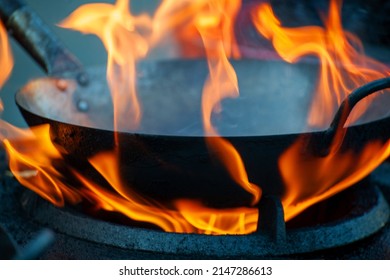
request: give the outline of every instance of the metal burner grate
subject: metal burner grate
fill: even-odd
[[[389,217],[389,207],[380,190],[374,186],[369,185],[365,186],[357,186],[347,190],[347,196],[358,198],[351,202],[350,211],[338,220],[319,225],[284,230],[282,216],[276,209],[268,220],[280,219],[272,224],[266,222],[263,226],[269,227],[250,235],[236,235],[212,236],[196,234],[189,234],[167,233],[161,231],[131,227],[94,219],[79,213],[72,209],[58,209],[29,191],[24,200],[24,207],[34,220],[40,224],[53,229],[65,235],[88,242],[97,243],[115,249],[115,248],[131,252],[145,252],[153,254],[162,254],[168,258],[173,255],[194,258],[264,258],[310,252],[332,248],[352,243],[376,232],[384,226]],[[262,207],[268,207],[272,204],[278,205],[270,200]]]

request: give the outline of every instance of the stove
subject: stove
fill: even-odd
[[[386,161],[367,178],[348,189],[307,209],[285,224],[280,200],[272,196],[264,196],[259,206],[267,215],[262,216],[257,225],[257,232],[247,235],[229,235],[213,236],[197,234],[166,233],[158,229],[128,222],[123,216],[101,211],[89,215],[81,206],[57,208],[19,184],[8,169],[4,151],[0,155],[0,258],[33,259],[222,259],[390,259],[390,175],[390,162]],[[347,28],[356,33],[366,42],[368,53],[382,61],[387,61],[389,45],[388,29],[378,28],[385,26],[383,20],[388,18],[379,15],[376,11],[385,12],[389,7],[378,9],[381,1],[374,1],[375,5],[367,5],[362,1],[345,1],[346,13],[352,16],[345,21]],[[303,24],[316,24],[319,18],[313,17],[302,17],[301,14],[320,9],[325,1],[302,1],[303,5],[297,4],[287,11],[283,10],[291,5],[282,5],[275,12],[287,15],[287,19],[299,26]],[[258,41],[258,35],[255,40],[242,38],[244,55],[248,57],[269,59],[274,53],[266,50],[271,47],[268,42]],[[3,91],[14,91],[32,75],[25,73],[11,81]],[[7,114],[17,109],[6,111],[5,118],[16,124],[22,122]],[[365,22],[374,22],[375,32],[367,32]],[[238,19],[244,26],[249,17],[243,13]],[[244,2],[249,6],[260,1],[249,0]],[[78,6],[80,1],[68,1],[73,5]],[[252,53],[261,46],[264,51]],[[62,15],[56,13],[57,17],[54,21],[61,19]],[[272,1],[277,8],[279,1]],[[356,6],[360,6],[362,10],[356,10]],[[7,104],[14,101],[5,100]],[[77,56],[83,56],[82,51]]]
[[[76,259],[258,259],[390,259],[390,228],[388,203],[390,199],[390,163],[383,163],[369,178],[329,199],[310,208],[287,223],[279,220],[283,218],[278,201],[271,197],[264,200],[261,206],[276,209],[268,212],[269,216],[260,223],[258,232],[247,235],[232,235],[214,236],[195,234],[166,233],[156,229],[147,229],[89,216],[72,207],[58,208],[50,204],[19,184],[5,167],[1,172],[0,211],[0,243],[4,249],[1,258]]]

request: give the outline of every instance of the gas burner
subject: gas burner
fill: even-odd
[[[370,182],[367,180],[307,210],[296,218],[285,224],[279,203],[271,197],[263,201],[262,207],[272,207],[275,211],[268,211],[269,216],[259,223],[260,231],[249,235],[234,235],[212,236],[196,234],[186,234],[170,233],[118,224],[90,217],[70,207],[57,208],[21,186],[13,180],[9,179],[1,194],[0,214],[3,227],[22,249],[44,228],[49,228],[56,232],[56,243],[40,258],[49,259],[188,259],[257,258],[264,259],[281,258],[294,259],[339,258],[343,259],[358,258],[388,258],[389,249],[387,241],[390,240],[390,225],[385,223],[389,220],[389,208],[383,193],[389,192],[390,186],[384,186],[382,175],[375,172]],[[388,163],[378,171],[388,168]],[[322,215],[325,211],[329,215]]]
[[[352,201],[345,201],[351,209],[338,220],[319,225],[306,227],[297,227],[293,229],[285,229],[282,211],[278,203],[271,199],[263,203],[262,208],[275,207],[274,216],[264,218],[276,222],[272,223],[267,221],[263,222],[263,226],[259,232],[248,235],[231,235],[215,236],[196,234],[177,234],[139,228],[135,228],[92,219],[70,209],[60,209],[39,198],[34,194],[29,192],[24,207],[34,220],[59,232],[86,241],[93,242],[132,251],[137,250],[150,253],[178,255],[197,258],[208,257],[213,258],[236,257],[268,257],[309,252],[331,248],[351,243],[368,236],[382,228],[389,217],[389,209],[385,199],[377,187],[369,186],[353,188],[339,195],[343,198],[353,198]],[[336,202],[342,200],[337,196],[326,202],[334,206]]]
[[[11,5],[5,0],[0,8],[1,22],[13,35],[50,76],[30,81],[16,96],[16,103],[37,138],[17,137],[5,127],[4,140],[13,174],[7,171],[0,151],[0,258],[85,259],[218,259],[235,258],[390,259],[390,229],[389,216],[390,182],[386,182],[390,163],[384,163],[374,174],[334,196],[312,206],[289,221],[296,212],[289,210],[309,198],[323,199],[353,184],[348,174],[354,175],[353,182],[362,178],[389,155],[381,150],[389,146],[390,122],[385,94],[378,95],[354,125],[346,125],[349,114],[357,103],[378,91],[390,88],[388,57],[387,15],[388,5],[368,4],[341,5],[341,1],[320,1],[315,4],[273,0],[274,8],[261,0],[244,0],[242,5],[232,5],[226,20],[216,7],[201,7],[176,28],[157,36],[172,35],[179,43],[172,48],[176,51],[191,49],[166,60],[138,61],[138,48],[154,37],[154,27],[175,14],[159,19],[158,12],[128,34],[128,29],[109,24],[94,29],[99,30],[111,27],[109,34],[121,33],[129,39],[129,49],[137,50],[133,58],[125,47],[120,56],[132,58],[124,63],[109,59],[118,56],[109,54],[108,74],[104,68],[85,67],[69,52],[32,9],[19,0],[13,0]],[[239,230],[209,229],[220,223],[216,217],[221,209],[232,209],[251,205],[251,219],[239,208]],[[128,219],[120,213],[123,209],[132,219],[151,214],[158,219],[166,209],[172,222],[164,231]],[[136,84],[141,103],[110,96],[114,84],[126,92]],[[212,212],[206,226],[194,224],[197,202]],[[359,42],[348,31],[358,34],[380,62],[365,56]],[[260,210],[256,233],[244,235],[211,235],[179,232],[234,233],[252,232],[256,227],[257,206]],[[322,113],[325,102],[334,109],[323,120],[313,121],[311,112]],[[351,88],[349,95],[324,102],[329,97],[324,89],[329,87],[334,94],[347,93],[345,85]],[[234,104],[217,98],[226,96],[240,87],[240,96]],[[60,206],[64,201],[76,205],[57,208],[40,197],[37,193]],[[214,48],[221,44],[227,52],[215,57]],[[115,104],[142,104],[142,109],[122,107]],[[289,194],[299,182],[298,200]],[[219,118],[213,114],[219,103],[224,106]],[[367,16],[356,16],[356,10],[372,10]],[[46,154],[44,160],[30,164],[25,158],[37,159]],[[282,193],[294,202],[281,204]],[[136,18],[128,8],[123,18]],[[72,27],[71,19],[67,18],[61,26]],[[237,217],[225,212],[219,216],[230,219]],[[120,5],[112,5],[115,20]],[[65,195],[57,201],[58,186]],[[123,40],[113,40],[103,45],[115,45]],[[19,184],[16,179],[35,192],[31,192]],[[133,205],[142,206],[127,213]],[[214,36],[217,26],[224,28]],[[116,208],[112,200],[121,202]],[[378,30],[369,33],[366,27]],[[137,74],[127,70],[137,68]],[[136,122],[142,110],[142,120]],[[296,38],[308,38],[301,42]],[[231,34],[226,36],[226,27]]]

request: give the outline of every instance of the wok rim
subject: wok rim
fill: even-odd
[[[307,135],[324,134],[331,126],[330,122],[326,128],[318,128],[312,127],[308,130],[308,124],[304,127],[301,132],[270,134],[264,134],[256,135],[252,134],[234,135],[194,135],[155,133],[150,133],[143,131],[116,131],[113,129],[108,129],[82,125],[47,117],[33,112],[21,104],[24,103],[19,101],[23,95],[23,88],[31,82],[35,82],[49,78],[54,79],[60,79],[62,78],[50,77],[46,77],[42,76],[31,80],[17,91],[14,97],[15,99],[15,103],[21,112],[21,109],[39,119],[44,120],[42,123],[55,123],[70,126],[81,129],[90,129],[104,133],[108,133],[126,135],[133,135],[149,137],[181,138],[186,139],[194,138],[193,139],[213,138],[212,137],[218,138],[220,137],[228,139],[250,138],[254,139],[272,137],[297,137]],[[358,122],[357,124],[347,125],[343,125],[347,132],[350,128],[370,126],[378,122],[390,119],[390,112],[387,116],[368,121]],[[188,59],[169,59],[142,61],[140,63],[158,62],[159,63],[181,62],[204,61],[206,64],[208,60],[196,58]],[[229,59],[229,61],[237,61],[242,62],[255,60],[261,62],[261,61],[270,62],[277,61],[278,63],[290,64],[282,60],[270,59],[272,60],[256,59],[245,59]],[[309,64],[314,65],[318,64],[317,62],[311,59],[306,59],[291,65]],[[105,67],[101,65],[87,67],[87,72],[90,70],[101,69]],[[25,117],[24,118],[30,128],[31,126]]]
[[[162,137],[166,139],[170,138],[172,139],[176,139],[180,138],[185,139],[196,139],[215,138],[238,139],[257,139],[278,138],[276,137],[284,138],[297,137],[313,135],[320,135],[326,133],[327,129],[318,130],[299,133],[272,134],[266,135],[202,135],[204,136],[196,135],[183,135],[161,134],[144,133],[138,132],[118,131],[86,126],[70,123],[48,118],[37,114],[27,109],[19,103],[17,99],[21,92],[22,91],[18,91],[15,96],[15,100],[16,104],[21,112],[23,113],[23,111],[41,120],[41,124],[31,124],[26,120],[29,127],[39,126],[39,125],[55,123],[59,125],[70,126],[83,130],[93,130],[97,132],[130,136],[138,136],[151,138]],[[344,128],[348,131],[352,128],[370,127],[380,122],[386,121],[390,121],[390,116],[388,116],[368,122],[346,126]]]

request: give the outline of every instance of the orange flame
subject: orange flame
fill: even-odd
[[[292,64],[304,56],[314,55],[320,59],[320,77],[309,115],[308,123],[312,126],[324,128],[329,124],[336,110],[340,104],[352,90],[370,81],[384,77],[390,73],[388,67],[364,55],[362,45],[359,39],[352,34],[343,30],[340,17],[342,0],[331,0],[329,14],[324,28],[317,26],[308,26],[296,28],[285,28],[274,14],[270,4],[261,4],[254,11],[252,15],[255,26],[264,37],[272,41],[274,48],[282,58]],[[359,103],[350,117],[350,122],[356,121],[364,112],[370,102],[370,97]]]
[[[175,232],[186,232],[191,231],[191,227],[185,223],[178,213],[169,210],[159,205],[153,205],[153,203],[141,197],[132,191],[131,187],[122,182],[118,173],[119,168],[117,159],[118,155],[114,152],[106,152],[93,157],[89,160],[92,165],[107,181],[115,191],[114,194],[106,190],[85,178],[80,174],[77,175],[89,191],[96,197],[97,205],[108,211],[116,211],[121,213],[136,221],[140,221],[154,224],[166,231]]]
[[[194,201],[188,200],[178,200],[174,202],[175,209],[170,209],[156,202],[146,200],[131,190],[131,187],[122,182],[118,173],[119,169],[117,159],[118,155],[114,152],[107,152],[94,157],[89,162],[99,171],[116,192],[116,195],[111,194],[100,187],[85,179],[81,178],[85,186],[92,192],[99,197],[99,204],[103,203],[102,208],[111,211],[117,211],[125,215],[134,220],[152,223],[169,232],[191,232],[207,234],[246,234],[255,230],[256,228],[257,215],[256,210],[248,208],[228,209],[213,209],[205,207]]]
[[[89,160],[92,165],[106,180],[113,190],[98,185],[67,164],[50,140],[49,125],[35,127],[30,131],[16,128],[0,120],[1,133],[0,138],[3,142],[8,154],[10,168],[14,176],[19,182],[55,205],[61,207],[66,203],[75,204],[79,203],[83,200],[93,203],[95,209],[100,209],[119,212],[133,220],[153,224],[168,232],[215,234],[246,234],[256,230],[257,213],[255,209],[248,208],[228,209],[212,209],[201,206],[196,202],[181,200],[174,202],[176,209],[170,209],[153,201],[146,200],[132,191],[131,187],[122,182],[118,173],[117,152],[104,152],[93,157]],[[68,172],[68,177],[61,172],[65,168]],[[70,173],[76,179],[69,181],[69,175]]]
[[[330,197],[356,183],[361,180],[369,174],[390,155],[390,141],[384,144],[379,142],[368,143],[361,152],[357,153],[350,151],[343,153],[333,153],[323,158],[310,155],[302,155],[304,141],[298,141],[283,154],[279,160],[279,164],[283,179],[287,187],[282,202],[285,214],[285,220],[289,220],[297,215],[308,207],[318,202]]]
[[[0,120],[0,126],[2,131],[0,137],[7,151],[9,158],[9,165],[10,169],[18,181],[25,186],[57,206],[64,206],[65,202],[76,203],[80,201],[80,197],[75,189],[66,185],[66,178],[60,172],[56,170],[55,165],[56,160],[63,159],[52,143],[49,136],[49,125],[36,127],[29,131],[18,129]]]
[[[202,46],[202,42],[195,24],[199,14],[206,12],[210,9],[217,9],[225,15],[219,20],[223,21],[220,26],[223,37],[223,43],[226,54],[229,57],[240,58],[240,52],[234,34],[234,23],[241,6],[241,0],[236,0],[232,1],[224,0],[213,1],[207,0],[200,0],[196,1],[190,0],[177,1],[173,0],[166,0],[161,3],[154,16],[153,21],[153,36],[152,40],[153,44],[160,43],[169,32],[174,32],[175,39],[178,40],[181,55],[185,57],[204,57],[204,50]]]
[[[195,228],[197,228],[199,233],[219,235],[230,234],[249,234],[257,230],[258,210],[255,208],[250,208],[244,207],[228,209],[211,209],[206,207],[195,201],[183,199],[176,201],[175,205],[185,220]]]
[[[111,187],[111,189],[99,185],[67,164],[51,141],[48,125],[33,128],[32,131],[23,131],[1,121],[0,125],[4,134],[0,137],[3,142],[9,157],[10,169],[18,181],[55,205],[64,206],[65,202],[76,204],[84,200],[91,202],[98,209],[120,212],[133,220],[154,224],[166,231],[175,232],[189,232],[211,234],[245,234],[255,231],[258,213],[255,208],[214,209],[203,206],[195,201],[182,199],[171,202],[169,207],[141,197],[122,181],[119,172],[117,150],[101,153],[89,159],[90,164],[99,172]],[[135,90],[136,78],[135,65],[137,60],[145,56],[148,50],[148,37],[141,32],[150,29],[151,23],[148,16],[133,17],[128,10],[128,0],[118,0],[115,5],[105,4],[87,4],[78,9],[60,26],[77,29],[82,32],[96,34],[101,38],[108,51],[108,70],[107,77],[113,97],[115,116],[115,129],[134,129],[138,124],[141,114]],[[247,179],[246,173],[238,154],[232,146],[222,139],[216,138],[221,148],[221,157],[228,161],[233,156],[238,169],[236,173],[237,181]],[[225,14],[223,27],[232,28],[232,21]],[[224,14],[223,7],[233,7],[233,5],[224,3],[225,6],[218,5],[219,12]],[[255,188],[248,182],[241,183],[251,191]],[[203,1],[202,9],[209,5],[213,6],[214,2]],[[258,201],[260,194],[257,190],[253,203]],[[240,1],[234,1],[235,10],[239,6]],[[230,41],[232,32],[224,35]],[[227,157],[222,154],[229,150]]]
[[[202,111],[204,128],[207,136],[206,141],[210,149],[217,152],[219,159],[225,166],[233,178],[240,186],[253,195],[252,205],[255,205],[259,200],[261,196],[261,189],[254,184],[250,183],[244,164],[237,150],[227,141],[219,136],[211,122],[212,112],[221,110],[220,106],[220,102],[223,98],[230,97],[238,97],[238,83],[235,71],[227,58],[223,42],[224,34],[223,23],[228,21],[227,16],[224,12],[224,1],[210,1],[210,8],[209,12],[200,14],[196,20],[196,25],[203,40],[205,46],[210,74],[208,79],[205,84],[202,97]]]
[[[137,128],[141,119],[141,108],[136,91],[136,61],[146,56],[149,48],[148,42],[143,33],[149,32],[152,24],[150,17],[144,14],[139,16],[132,16],[129,10],[129,0],[118,0],[115,5],[99,3],[93,4],[87,4],[80,7],[59,25],[65,28],[71,28],[86,33],[91,33],[97,35],[103,42],[108,52],[107,77],[112,96],[114,108],[114,126],[116,131],[131,130]]]
[[[145,15],[135,17],[129,12],[129,0],[118,0],[115,5],[107,4],[87,4],[78,9],[61,25],[100,36],[107,49],[109,57],[107,78],[112,92],[115,109],[115,129],[125,130],[136,129],[141,117],[141,110],[136,94],[136,62],[147,55],[149,47],[165,35],[168,29],[184,27],[179,35],[199,36],[205,47],[210,74],[205,84],[202,97],[202,116],[208,147],[215,152],[235,181],[253,196],[252,205],[261,199],[262,189],[250,182],[241,158],[232,144],[220,137],[212,122],[212,114],[221,110],[220,102],[224,98],[238,96],[238,80],[228,57],[238,56],[234,36],[234,19],[241,4],[239,0],[230,1],[224,0],[175,1],[165,0],[160,7],[153,21]],[[88,159],[91,166],[100,173],[110,187],[101,186],[67,164],[50,139],[49,126],[36,127],[30,132],[17,129],[1,121],[0,138],[8,152],[11,171],[22,184],[58,206],[63,206],[65,202],[76,204],[84,200],[90,201],[98,209],[119,212],[133,220],[154,224],[166,231],[211,234],[247,234],[257,230],[258,210],[254,207],[244,207],[228,209],[212,209],[190,199],[179,199],[163,205],[139,195],[123,182],[119,173],[118,150],[103,152]],[[308,53],[318,55],[321,61],[321,80],[319,91],[330,102],[332,116],[334,104],[342,100],[347,89],[383,75],[372,69],[383,69],[382,65],[359,54],[351,45],[360,45],[356,38],[342,30],[339,15],[340,2],[332,2],[327,28],[307,27],[300,29],[283,28],[268,5],[261,5],[254,15],[255,24],[264,36],[273,40],[275,47],[287,61],[293,62]],[[363,178],[390,154],[390,140],[385,144],[377,142],[368,144],[359,155],[349,151],[342,153],[335,152],[324,158],[301,154],[303,141],[298,141],[283,154],[278,163],[287,188],[283,203],[286,219],[290,219],[309,206],[342,190]],[[336,66],[339,61],[347,64],[340,73]],[[334,145],[338,146],[343,137],[337,137]],[[316,98],[313,102],[313,109],[318,106]],[[317,119],[309,121],[313,125],[317,125]],[[340,46],[333,46],[331,42],[338,42]],[[65,174],[72,174],[72,182]],[[153,35],[145,34],[151,31],[153,25]],[[334,91],[340,96],[334,97]],[[345,76],[349,79],[346,83]]]
[[[324,27],[310,26],[295,28],[285,28],[275,16],[270,5],[266,4],[260,4],[252,14],[255,25],[261,34],[272,42],[279,55],[288,62],[293,63],[306,55],[316,55],[320,61],[320,74],[319,81],[308,118],[308,124],[312,126],[325,127],[329,124],[340,104],[353,89],[375,79],[383,78],[390,73],[388,67],[364,55],[362,45],[359,39],[352,34],[344,31],[342,27],[340,15],[342,0],[331,0],[329,14]],[[346,130],[339,126],[328,155],[322,158],[308,153],[303,155],[302,151],[307,149],[307,141],[302,138],[292,145],[279,159],[279,166],[286,188],[285,194],[282,200],[286,220],[293,218],[308,207],[341,191],[363,179],[390,155],[390,140],[386,143],[375,142],[366,144],[359,153],[351,151],[339,151]],[[349,122],[357,120],[365,111],[371,101],[366,98],[356,105],[349,118]]]
[[[13,59],[8,39],[6,30],[1,21],[0,22],[0,63],[1,67],[0,76],[0,88],[1,88],[11,73],[13,66]]]
[[[89,181],[80,173],[68,166],[66,167],[76,178],[80,180],[80,185],[76,188],[71,185],[65,176],[54,167],[56,163],[58,168],[63,168],[66,164],[61,156],[50,140],[49,125],[34,127],[31,132],[18,129],[8,124],[1,122],[2,131],[6,131],[6,135],[0,135],[9,156],[10,169],[18,181],[22,184],[57,206],[64,206],[65,202],[75,204],[80,202],[83,198],[93,202],[97,209],[104,209],[108,211],[115,211],[124,213],[136,220],[140,220],[153,223],[168,231],[186,232],[186,230],[181,228],[181,223],[177,222],[178,219],[176,214],[172,213],[172,217],[165,215],[163,210],[154,209],[146,205],[139,203],[137,198],[127,198],[119,193],[111,192]],[[101,171],[107,180],[112,182],[114,186],[123,186],[116,175],[116,159],[110,154],[101,154],[91,159],[91,163],[96,167],[98,171]]]
[[[108,79],[113,96],[117,121],[128,123],[128,117],[124,113],[129,108],[124,105],[127,101],[119,98],[115,101],[115,95],[121,94],[131,87],[132,95],[135,99],[135,62],[146,55],[149,42],[155,40],[159,30],[164,30],[165,26],[173,27],[185,20],[193,23],[199,11],[215,9],[220,16],[221,23],[217,29],[224,35],[212,40],[218,44],[222,44],[229,54],[238,51],[230,47],[234,38],[232,17],[236,15],[242,1],[206,1],[179,3],[167,0],[163,2],[154,19],[153,30],[154,39],[137,32],[137,28],[149,29],[151,24],[150,19],[145,16],[137,18],[131,16],[128,12],[128,1],[117,1],[116,5],[102,4],[91,4],[80,7],[67,19],[60,26],[77,29],[85,33],[97,34],[103,41],[109,53],[108,70]],[[256,227],[257,211],[253,209],[242,208],[221,210],[204,207],[193,201],[179,200],[173,203],[178,209],[169,209],[143,198],[131,191],[131,187],[124,184],[117,173],[119,169],[117,152],[113,151],[93,157],[90,162],[103,176],[115,191],[113,195],[85,178],[80,174],[75,175],[96,199],[101,207],[109,211],[113,210],[121,212],[132,219],[152,223],[167,231],[184,232],[194,232],[212,234],[243,234],[254,231]],[[218,143],[214,148],[219,149],[221,157],[226,162],[231,161],[235,162],[227,167],[233,171],[232,175],[245,189],[254,194],[254,204],[260,199],[260,191],[257,187],[249,183],[243,164],[236,150],[223,139],[217,138],[211,143]],[[166,17],[174,11],[174,17]],[[119,92],[117,87],[124,83]],[[235,75],[230,65],[231,75]],[[127,84],[126,75],[130,77]],[[129,47],[132,47],[129,58]],[[123,127],[117,124],[116,129]],[[159,33],[162,37],[165,33]],[[219,49],[215,54],[219,55]],[[220,42],[223,37],[225,41]],[[118,69],[118,65],[123,68]]]

